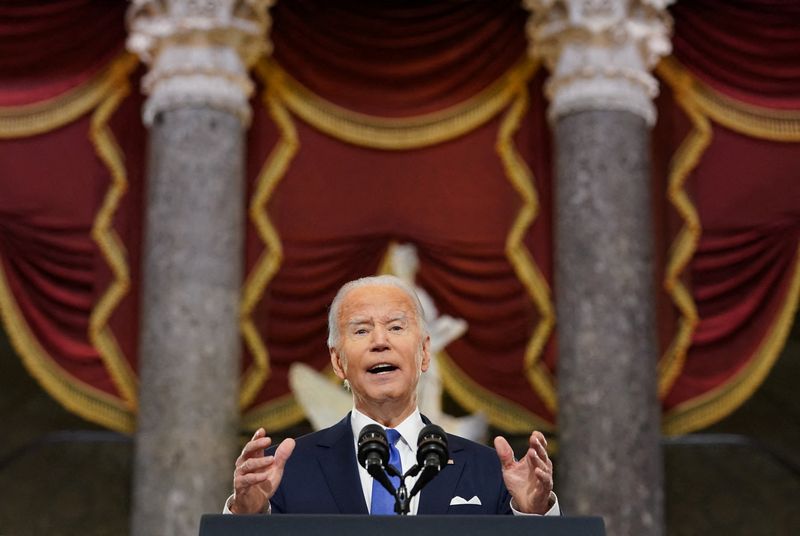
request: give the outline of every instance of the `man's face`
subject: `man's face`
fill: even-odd
[[[367,286],[354,289],[346,294],[340,308],[338,322],[340,335],[339,348],[331,350],[331,359],[334,370],[339,378],[348,380],[355,397],[356,407],[361,411],[377,408],[383,408],[397,403],[405,410],[407,405],[416,406],[416,389],[420,372],[427,370],[429,362],[429,336],[423,340],[417,321],[415,308],[410,298],[401,289],[390,286]]]

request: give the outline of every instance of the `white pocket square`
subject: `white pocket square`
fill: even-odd
[[[473,496],[471,499],[467,500],[459,496],[455,496],[450,500],[450,505],[482,505],[482,504],[478,496]]]

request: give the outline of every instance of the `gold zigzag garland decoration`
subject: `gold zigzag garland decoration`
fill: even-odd
[[[89,339],[100,354],[117,387],[133,412],[137,405],[137,382],[135,374],[124,356],[108,323],[113,312],[131,287],[126,248],[113,228],[113,217],[128,186],[123,154],[106,123],[130,91],[128,76],[138,63],[134,56],[126,54],[115,61],[110,70],[118,73],[117,83],[111,86],[111,91],[91,116],[90,137],[97,153],[109,170],[111,182],[103,203],[96,216],[91,235],[112,271],[114,280],[95,306],[89,318]]]
[[[0,139],[27,137],[50,131],[65,125],[88,113],[119,86],[121,77],[126,78],[137,64],[136,58],[124,52],[119,58],[111,63],[109,67],[103,70],[81,85],[51,99],[31,104],[19,106],[0,107]]]
[[[762,383],[771,369],[785,344],[795,318],[800,300],[800,247],[798,247],[794,263],[794,271],[786,296],[773,324],[749,362],[731,379],[724,384],[698,398],[686,402],[673,408],[664,418],[663,429],[668,435],[681,435],[708,426],[730,414],[749,398]]]
[[[516,95],[500,126],[497,143],[497,151],[501,159],[507,177],[524,202],[506,240],[506,255],[539,311],[541,317],[527,345],[524,359],[525,371],[529,381],[548,409],[555,414],[557,406],[557,397],[552,376],[539,359],[546,343],[551,335],[555,325],[555,314],[548,283],[538,268],[534,259],[524,244],[524,238],[538,215],[539,209],[538,199],[531,171],[514,147],[513,137],[528,107],[527,78],[517,80]],[[534,73],[536,66],[532,64],[529,77]]]
[[[667,197],[685,223],[671,246],[665,276],[664,287],[681,314],[677,333],[658,365],[659,396],[663,398],[671,388],[682,370],[695,328],[699,320],[695,303],[690,291],[681,280],[681,275],[695,253],[702,230],[698,214],[684,187],[692,171],[697,165],[711,141],[711,127],[708,120],[695,105],[690,96],[691,78],[678,71],[671,69],[668,63],[662,61],[657,70],[658,74],[671,86],[678,102],[690,118],[694,128],[677,150],[671,161],[667,192]]]
[[[262,296],[267,285],[277,272],[283,259],[282,247],[279,235],[267,215],[266,206],[275,188],[285,174],[292,159],[298,150],[299,144],[296,130],[286,109],[270,88],[263,97],[272,118],[279,129],[281,136],[277,144],[268,158],[259,176],[249,211],[250,218],[265,245],[265,249],[248,276],[244,286],[241,310],[241,330],[255,362],[245,374],[240,394],[240,406],[245,407],[252,401],[269,376],[270,370],[268,351],[252,319],[252,313]],[[281,428],[272,421],[270,428],[274,427]]]
[[[513,147],[512,138],[527,107],[526,86],[539,65],[525,58],[484,91],[460,104],[436,113],[408,118],[392,119],[363,115],[341,108],[318,97],[295,81],[273,61],[265,60],[256,65],[256,72],[269,89],[268,108],[289,146],[274,151],[259,179],[259,190],[251,206],[251,215],[269,252],[259,260],[245,286],[242,313],[242,330],[256,361],[255,369],[246,376],[240,402],[244,406],[254,397],[269,375],[269,360],[266,347],[250,317],[268,282],[277,270],[282,258],[280,240],[266,215],[265,207],[271,193],[283,175],[299,144],[288,109],[313,127],[336,139],[361,146],[389,150],[403,150],[431,145],[456,138],[476,128],[498,114],[514,99],[514,105],[505,117],[498,138],[498,151],[510,181],[523,199],[524,204],[506,240],[506,254],[543,317],[526,348],[525,362],[526,374],[549,408],[555,408],[555,392],[550,374],[537,359],[553,328],[555,317],[548,286],[523,244],[524,235],[537,215],[538,203],[530,172]],[[451,362],[443,366],[443,384],[467,408],[482,408],[491,412],[488,417],[493,424],[511,430],[528,431],[532,426],[547,430],[552,427],[531,413],[497,397],[489,404],[493,395],[481,389]],[[247,428],[262,426],[278,429],[287,427],[303,419],[303,411],[290,394],[251,409],[242,419]],[[464,382],[474,388],[462,389],[456,386]]]
[[[62,371],[41,346],[18,309],[14,298],[0,272],[0,309],[13,344],[32,376],[68,410],[106,427],[127,433],[133,433],[136,383],[134,375],[118,346],[106,321],[131,285],[124,247],[112,228],[113,215],[127,185],[122,155],[107,125],[108,120],[130,91],[128,77],[138,64],[135,56],[124,53],[93,79],[57,98],[28,106],[0,109],[0,138],[32,136],[58,128],[94,109],[89,135],[98,155],[109,169],[112,183],[92,226],[92,236],[112,269],[115,280],[98,302],[90,316],[88,335],[125,402],[82,382]]]

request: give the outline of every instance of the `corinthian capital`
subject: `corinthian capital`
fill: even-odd
[[[531,13],[527,27],[530,56],[543,58],[552,73],[545,89],[551,102],[549,114],[552,119],[572,112],[588,110],[626,110],[641,116],[651,125],[655,122],[655,109],[651,100],[658,94],[657,82],[650,72],[660,58],[671,52],[672,19],[665,7],[674,0],[523,0],[524,5]]]
[[[271,44],[267,38],[271,20],[267,11],[275,0],[133,0],[127,15],[129,34],[126,47],[152,67],[142,81],[142,89],[149,97],[144,108],[144,122],[150,125],[158,112],[185,106],[209,106],[226,110],[239,116],[245,125],[249,123],[250,113],[248,99],[254,89],[247,69],[262,55],[271,52]]]

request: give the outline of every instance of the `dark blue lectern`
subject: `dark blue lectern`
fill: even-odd
[[[327,515],[230,515],[209,514],[202,517],[199,536],[354,536],[379,534],[383,536],[592,536],[605,536],[604,522],[600,517],[562,517],[468,516],[402,516]]]

